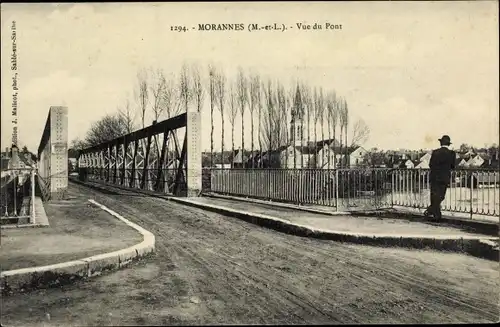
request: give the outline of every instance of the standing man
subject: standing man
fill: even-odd
[[[425,217],[433,216],[434,220],[439,221],[441,218],[441,203],[445,198],[446,191],[450,183],[451,175],[451,171],[455,169],[455,165],[456,155],[454,151],[450,149],[451,141],[449,135],[444,135],[439,141],[441,146],[439,149],[433,150],[429,164],[430,170],[430,205],[424,213]]]

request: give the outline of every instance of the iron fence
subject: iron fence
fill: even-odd
[[[339,210],[363,210],[399,206],[424,209],[430,205],[429,169],[258,169],[230,169],[210,168],[203,171],[203,191],[213,193],[262,199],[292,203],[300,205],[333,207]],[[498,170],[469,169],[453,171],[442,209],[446,211],[475,215],[498,216],[500,212],[500,174]]]
[[[386,196],[391,191],[389,170],[365,169],[257,169],[204,169],[204,191],[230,195],[250,197],[293,203],[301,205],[312,205],[342,208],[364,208],[371,207],[378,208],[391,205]]]
[[[0,194],[2,223],[8,222],[10,218],[29,218],[30,223],[33,223],[35,218],[34,213],[35,189],[35,170],[31,169],[15,169],[2,171],[1,190]]]
[[[500,213],[500,174],[499,170],[489,169],[463,169],[452,172],[449,185],[444,200],[441,205],[442,210],[473,215],[498,216]],[[393,174],[392,204],[400,206],[424,209],[430,205],[430,190],[429,175],[430,171],[427,169],[409,169],[407,170],[396,170]]]

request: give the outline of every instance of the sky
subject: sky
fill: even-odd
[[[239,67],[287,84],[297,79],[326,90],[334,90],[348,102],[352,122],[362,118],[370,128],[370,137],[363,146],[367,148],[394,149],[400,148],[415,149],[436,147],[440,136],[447,133],[456,147],[463,143],[479,146],[499,142],[499,68],[498,1],[454,2],[367,2],[213,3],[169,3],[1,4],[2,35],[1,138],[2,149],[11,144],[12,136],[12,75],[9,58],[12,53],[11,24],[15,19],[18,71],[18,142],[34,151],[38,148],[49,106],[68,106],[68,139],[83,138],[91,123],[106,114],[114,113],[128,98],[135,107],[134,91],[138,70],[142,68],[160,68],[169,73],[178,74],[183,63],[199,65],[206,76],[208,63],[218,65],[231,79]],[[175,32],[169,27],[178,25],[196,27],[202,23],[283,24],[294,27],[298,23],[323,25],[327,23],[342,24],[342,30],[300,30],[296,28],[285,31],[201,31]],[[210,148],[210,118],[207,98],[202,116],[202,148]],[[216,118],[215,143],[220,144],[221,125]],[[230,127],[226,126],[225,140],[230,146]],[[251,134],[246,134],[245,143],[250,142]],[[242,127],[237,120],[236,131]],[[242,139],[237,132],[236,142]]]

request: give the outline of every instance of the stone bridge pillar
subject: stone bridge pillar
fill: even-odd
[[[200,113],[188,111],[186,119],[186,135],[187,139],[186,143],[187,149],[186,167],[187,197],[198,197],[202,189],[202,160],[201,137],[201,120]]]
[[[38,151],[39,161],[39,166],[38,173],[43,180],[50,193],[50,199],[62,199],[66,193],[68,185],[68,116],[68,112],[67,107],[57,106],[52,106],[50,109]]]

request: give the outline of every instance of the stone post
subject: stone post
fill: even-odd
[[[186,178],[187,188],[187,197],[198,197],[202,189],[202,164],[201,141],[201,121],[200,112],[188,111],[187,114],[186,128],[187,146],[186,160],[187,174]]]

